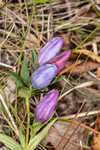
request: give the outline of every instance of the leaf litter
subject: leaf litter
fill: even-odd
[[[33,12],[36,15],[33,18],[32,23],[30,27],[30,31],[25,38],[26,30],[29,22],[29,18],[33,5],[33,1],[27,1],[26,3],[19,1],[14,2],[13,0],[6,5],[3,1],[1,2],[3,6],[1,10],[1,23],[0,33],[1,45],[0,61],[11,66],[15,67],[15,71],[17,71],[17,66],[19,61],[18,57],[21,50],[28,58],[28,62],[32,63],[30,59],[33,47],[38,54],[40,47],[44,46],[46,42],[50,39],[55,36],[62,36],[64,39],[64,43],[63,50],[72,49],[76,48],[95,28],[100,22],[99,15],[98,17],[97,12],[91,5],[90,1],[82,1],[78,0],[76,1],[72,0],[68,2],[59,0],[57,1],[48,2],[40,3],[43,1],[37,3]],[[63,117],[71,115],[77,113],[85,97],[86,103],[82,111],[83,113],[88,112],[88,108],[94,111],[90,118],[87,114],[85,121],[81,122],[85,125],[82,127],[80,122],[79,126],[78,131],[72,134],[75,130],[76,125],[73,122],[71,128],[69,128],[68,133],[59,147],[63,147],[65,143],[65,148],[74,150],[77,149],[89,149],[91,145],[86,145],[86,141],[87,135],[86,130],[87,126],[91,126],[91,120],[94,124],[95,120],[95,111],[99,112],[99,101],[100,97],[99,74],[100,60],[99,56],[100,42],[99,43],[100,35],[100,29],[87,39],[88,40],[75,51],[73,53],[70,59],[67,63],[64,69],[60,73],[60,75],[64,74],[64,78],[54,84],[48,88],[53,88],[54,85],[59,90],[61,95],[72,89],[70,93],[65,95],[58,103],[56,110],[55,116],[59,117]],[[69,125],[69,123],[57,121],[50,130],[45,140],[44,138],[42,147],[43,149],[46,147],[49,149],[50,143],[54,149],[58,143],[61,139]],[[0,71],[1,85],[5,91],[7,89],[5,93],[8,98],[16,109],[17,104],[15,105],[17,99],[18,103],[18,99],[16,93],[16,88],[15,83],[13,84],[11,79],[5,77],[2,77],[4,72],[11,71],[9,67],[6,68],[0,65],[2,68],[1,73]],[[91,133],[90,138],[93,137],[93,140],[94,150],[99,150],[99,135],[95,137]],[[34,117],[34,110],[36,102],[43,93],[38,93],[40,94],[32,97],[34,102],[33,107],[31,111],[31,116]],[[10,132],[7,132],[5,125],[8,126],[5,122],[3,123],[1,114],[0,121],[6,133],[11,135]],[[20,119],[20,113],[22,110],[23,103],[20,103],[18,115]],[[26,114],[25,109],[23,109],[23,116],[21,116],[21,120]],[[93,3],[94,6],[98,9],[99,3]],[[26,122],[21,122],[22,127],[26,125]],[[71,134],[72,135],[71,139],[66,143]],[[7,86],[5,88],[5,81],[7,82]],[[95,39],[95,45],[93,43]],[[25,39],[25,44],[23,43]],[[79,112],[77,116],[81,113]],[[38,149],[40,148],[39,144]],[[94,132],[93,130],[90,131]]]

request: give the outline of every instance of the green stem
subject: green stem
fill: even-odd
[[[26,136],[26,150],[28,150],[28,144],[29,138],[29,134],[30,122],[30,113],[29,102],[29,98],[26,98],[26,103],[27,115],[27,123]]]
[[[88,35],[75,49],[73,49],[73,52],[80,48],[92,35],[100,28],[100,24],[99,23],[97,27],[96,25],[96,28],[89,34]]]

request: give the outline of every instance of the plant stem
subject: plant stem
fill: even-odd
[[[27,115],[27,123],[26,136],[26,150],[28,150],[28,146],[29,134],[30,122],[30,113],[29,102],[29,98],[26,98],[26,103]]]

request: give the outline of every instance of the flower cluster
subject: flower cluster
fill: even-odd
[[[38,55],[38,60],[40,67],[35,71],[33,73],[31,77],[31,82],[33,87],[37,89],[39,89],[46,88],[57,74],[64,66],[69,57],[71,53],[71,50],[68,50],[63,52],[59,54],[57,53],[59,53],[63,43],[63,39],[60,37],[56,37],[54,38],[50,41],[43,47]]]
[[[39,68],[34,71],[31,76],[31,82],[33,87],[37,89],[40,89],[45,88],[50,84],[53,79],[60,71],[63,68],[71,53],[71,50],[64,51],[60,53],[59,53],[61,48],[63,44],[63,39],[60,37],[55,37],[50,41],[43,47],[38,55]],[[50,91],[49,91],[39,102],[36,107],[36,111],[35,112],[37,120],[42,123],[49,119],[53,112],[55,108],[57,102],[58,96],[58,90],[54,89]]]

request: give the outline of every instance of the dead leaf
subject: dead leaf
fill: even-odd
[[[90,5],[86,5],[80,8],[77,8],[76,11],[76,16],[84,16],[82,15],[87,14],[90,8]]]
[[[96,63],[97,62],[88,61],[84,63],[80,63],[83,61],[78,60],[77,62],[73,63],[72,61],[68,61],[66,65],[65,64],[65,68],[58,74],[60,75],[66,73],[70,71],[72,75],[73,74],[78,74],[87,72],[98,68],[99,66],[100,68],[100,64]]]
[[[96,136],[94,136],[93,141],[91,148],[91,150],[100,150],[100,135]]]
[[[60,72],[59,75],[61,75],[65,73],[70,71],[71,70],[81,63],[80,59],[79,61],[77,61],[68,67],[67,67]]]
[[[100,66],[98,69],[97,67],[96,78],[97,80],[100,76]]]
[[[93,18],[97,16],[95,12],[94,11],[90,9],[88,12],[88,13],[85,14],[84,17],[88,17],[88,18],[92,17]]]
[[[91,150],[100,150],[100,134],[98,135],[94,134],[93,140],[91,146]],[[99,130],[100,126],[100,117],[97,116],[97,119],[95,125],[95,130]]]
[[[69,31],[68,33],[60,35],[60,37],[61,35],[64,41],[63,48],[63,49],[67,50],[70,49],[70,39],[71,33]]]
[[[64,134],[66,130],[69,126],[69,123],[64,122],[60,121],[57,121],[54,125],[54,126],[50,128],[49,132],[45,139],[43,140],[43,144],[51,143],[51,146],[52,144],[55,148],[59,142]],[[86,129],[85,129],[81,127],[79,127],[75,134],[75,136],[74,134],[70,141],[64,149],[65,150],[80,150],[80,148],[79,143],[81,139],[83,142],[83,136]],[[70,136],[73,132],[77,126],[78,125],[73,124],[71,128],[70,128],[66,137],[62,143],[61,144],[59,148],[59,150],[62,150],[62,148],[66,141]]]
[[[90,61],[89,61],[85,63],[84,63],[73,68],[71,72],[73,74],[78,74],[87,72],[98,68],[99,66],[100,68],[100,64]]]

